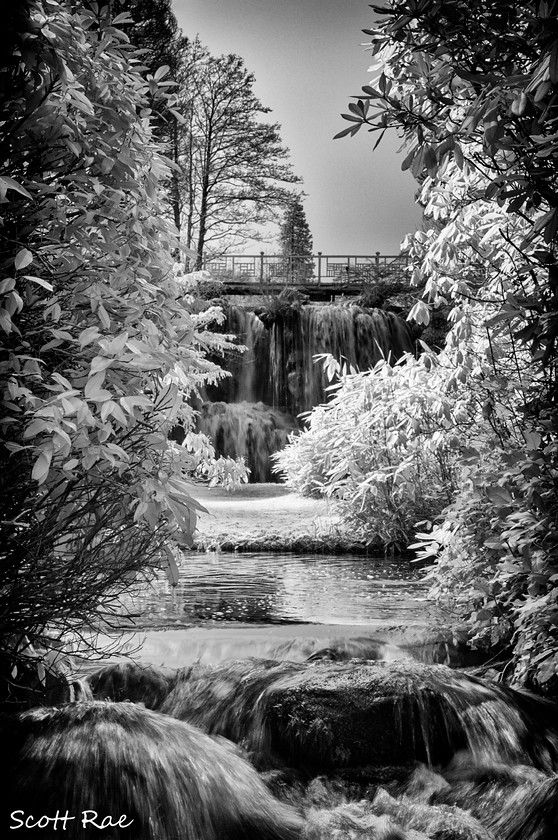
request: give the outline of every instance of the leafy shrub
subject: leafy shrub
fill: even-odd
[[[409,543],[416,521],[436,517],[452,498],[456,477],[455,466],[458,447],[453,395],[448,392],[446,374],[439,359],[433,366],[432,357],[419,360],[407,355],[393,366],[383,359],[370,371],[345,373],[331,356],[326,357],[325,364],[330,376],[341,374],[340,381],[330,387],[331,397],[328,403],[314,409],[307,417],[308,428],[299,434],[292,435],[288,446],[276,456],[277,466],[287,481],[303,494],[330,496],[340,501],[345,522],[357,536],[387,548],[402,550]],[[469,418],[466,393],[458,401],[463,426]]]
[[[161,210],[159,186],[169,172],[152,139],[148,94],[166,86],[164,70],[145,80],[137,56],[118,26],[128,15],[111,18],[110,7],[49,0],[28,0],[7,18],[1,77],[2,144],[0,148],[0,327],[4,338],[0,358],[3,444],[0,448],[0,672],[17,681],[18,664],[33,655],[33,645],[48,635],[59,638],[70,628],[80,632],[110,614],[114,600],[138,575],[163,566],[175,577],[174,546],[190,543],[198,507],[184,479],[201,472],[211,479],[242,476],[242,468],[229,462],[216,462],[209,441],[190,436],[182,448],[167,441],[168,430],[177,422],[192,430],[194,416],[189,399],[203,384],[220,376],[219,368],[207,360],[205,352],[221,348],[224,339],[215,339],[209,328],[219,310],[197,312],[175,276],[173,256],[178,243]]]

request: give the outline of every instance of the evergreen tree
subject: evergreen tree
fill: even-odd
[[[173,11],[171,0],[117,0],[117,8],[129,13],[131,23],[125,27],[132,44],[142,51],[141,59],[147,70],[152,115],[151,119],[154,136],[162,145],[163,153],[177,165],[182,151],[181,134],[178,123],[180,116],[173,108],[180,79],[183,73],[184,58],[189,40],[182,34]],[[170,213],[176,228],[181,229],[181,177],[179,169],[175,167],[170,171],[167,200],[170,204]]]
[[[285,212],[279,238],[281,253],[284,257],[284,270],[290,280],[300,282],[311,277],[314,269],[312,256],[313,252],[313,240],[300,195],[293,198]]]

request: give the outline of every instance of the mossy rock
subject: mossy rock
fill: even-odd
[[[370,765],[410,765],[417,761],[433,764],[447,763],[456,750],[465,746],[466,738],[459,716],[443,690],[436,690],[436,682],[441,672],[445,678],[447,669],[406,662],[389,663],[377,662],[337,664],[321,662],[269,688],[267,699],[267,716],[273,746],[289,763],[324,769],[340,767]]]
[[[250,659],[209,668],[197,666],[181,672],[160,711],[194,724],[214,735],[221,735],[243,746],[260,769],[287,765],[311,773],[361,767],[411,767],[418,761],[431,766],[445,766],[459,750],[468,749],[479,754],[488,748],[503,761],[531,764],[549,772],[558,766],[558,720],[556,710],[542,700],[487,683],[441,665],[426,665],[411,660],[390,662],[353,660],[345,663],[324,661],[300,663]]]
[[[167,697],[173,683],[175,675],[154,666],[144,666],[131,662],[120,662],[108,665],[88,675],[86,681],[90,688],[94,698],[98,700],[109,700],[117,702],[128,701],[136,703],[143,703],[148,709],[158,709]]]

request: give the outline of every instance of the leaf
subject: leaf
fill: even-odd
[[[88,344],[99,339],[101,334],[96,326],[92,326],[87,328],[81,332],[78,339],[81,347],[83,348]]]
[[[117,26],[123,24],[134,23],[133,19],[128,11],[118,13],[112,20],[112,25]]]
[[[104,371],[112,365],[113,359],[105,356],[95,356],[91,363],[91,375]]]
[[[36,276],[28,275],[24,275],[23,279],[33,282],[49,291],[53,291],[53,285],[45,279]]]
[[[512,102],[511,109],[512,114],[519,116],[523,115],[526,109],[528,100],[527,95],[523,90],[518,97]]]
[[[453,150],[453,154],[455,162],[457,166],[460,170],[463,170],[464,162],[464,158],[463,153],[461,147],[458,143],[455,143]]]
[[[167,565],[165,569],[165,573],[168,580],[171,586],[175,587],[178,585],[180,577],[179,570],[175,559],[173,555],[171,550],[167,548]]]
[[[13,290],[15,287],[16,282],[14,278],[6,278],[0,282],[0,294],[5,294]]]
[[[13,190],[25,197],[31,199],[32,197],[30,193],[22,186],[16,181],[12,178],[8,176],[0,176],[0,186],[4,186],[5,190]]]
[[[32,479],[38,482],[39,485],[45,482],[48,475],[52,458],[52,450],[47,450],[41,452],[34,465],[32,472]]]
[[[356,122],[360,124],[362,123],[362,118],[361,116],[357,116],[350,114],[346,114],[344,113],[340,116],[344,119],[348,121]]]
[[[184,117],[180,112],[173,108],[168,109],[171,114],[172,114],[179,124],[180,125],[186,125],[187,121]]]
[[[31,252],[28,249],[24,248],[17,253],[14,261],[16,270],[20,270],[24,268],[32,262],[33,256]]]
[[[8,335],[14,328],[11,318],[9,314],[6,310],[0,308],[0,328]]]
[[[401,170],[404,171],[408,170],[410,167],[417,151],[416,149],[412,149],[407,155],[404,159],[401,165]]]
[[[506,488],[498,486],[487,487],[485,491],[487,496],[490,501],[498,505],[509,506],[513,501],[512,496]]]
[[[532,230],[533,234],[537,233],[544,228],[545,228],[548,223],[552,221],[556,213],[556,208],[554,208],[549,211],[545,213],[536,220],[533,226]]]
[[[333,139],[338,139],[344,137],[348,135],[354,136],[361,127],[362,123],[358,125],[352,126],[341,131],[335,135],[334,135]]]
[[[162,65],[155,72],[153,77],[155,81],[159,81],[171,71],[169,65]]]
[[[99,399],[101,388],[105,378],[105,371],[99,371],[91,376],[86,383],[84,393],[86,399],[93,400]]]

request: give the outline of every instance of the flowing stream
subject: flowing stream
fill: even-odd
[[[0,720],[0,737],[12,764],[8,792],[13,814],[63,814],[112,815],[110,840],[437,840],[554,840],[558,835],[558,715],[554,704],[468,675],[446,665],[431,644],[428,656],[421,644],[440,617],[428,599],[423,573],[415,564],[379,558],[266,554],[193,553],[183,556],[176,588],[163,579],[126,597],[120,627],[125,647],[134,657],[91,666],[84,685],[94,698],[54,709],[35,709],[20,716],[16,727]],[[93,833],[72,822],[64,836],[70,840],[91,840]],[[115,824],[121,814],[127,815],[125,828]]]

